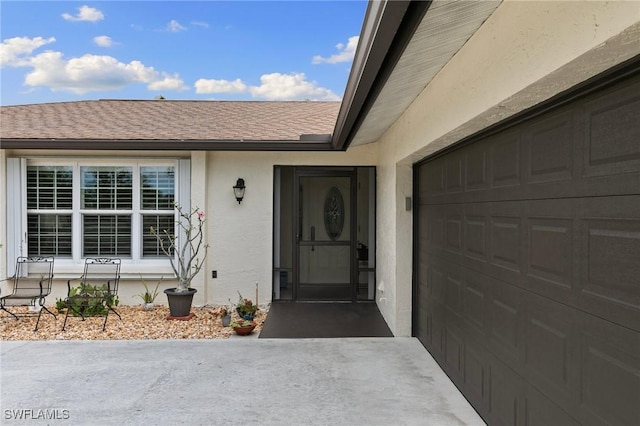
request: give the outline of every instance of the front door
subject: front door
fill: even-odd
[[[273,301],[374,301],[375,294],[375,169],[371,167],[320,167],[276,166],[274,170],[274,211],[273,292]]]
[[[351,301],[355,299],[354,270],[354,221],[355,193],[354,189],[355,173],[351,172],[321,171],[301,171],[296,174],[297,199],[296,238],[296,266],[293,273],[298,277],[295,281],[295,298],[300,301]]]

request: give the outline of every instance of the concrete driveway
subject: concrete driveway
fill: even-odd
[[[150,425],[392,425],[481,425],[485,424],[418,341],[413,338],[264,339],[253,337],[213,340],[79,341],[0,342],[1,392],[1,424]]]

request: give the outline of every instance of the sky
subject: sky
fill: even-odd
[[[1,0],[0,5],[0,105],[13,105],[103,99],[154,99],[161,96],[173,100],[294,100],[339,101],[343,96],[367,5],[366,0],[232,1],[105,1],[98,2]]]

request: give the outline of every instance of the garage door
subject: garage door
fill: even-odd
[[[488,423],[494,425],[566,425],[583,424],[640,425],[640,78],[637,72],[605,87],[604,80],[571,98],[512,124],[414,165],[417,206],[415,212],[414,333]]]

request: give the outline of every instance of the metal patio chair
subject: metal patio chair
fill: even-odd
[[[86,258],[83,275],[79,278],[69,280],[67,297],[64,301],[67,309],[62,330],[65,330],[66,324],[70,314],[81,317],[83,321],[88,317],[104,315],[103,332],[106,328],[109,312],[113,312],[118,318],[123,319],[113,306],[117,304],[117,297],[120,273],[121,260],[116,258]]]
[[[36,313],[19,313],[8,310],[7,307],[18,306],[25,306],[38,308],[37,320],[34,331],[37,331],[41,315],[43,310],[57,318],[55,314],[45,306],[45,299],[51,293],[52,285],[54,262],[54,257],[27,257],[21,256],[17,258],[15,272],[14,276],[2,281],[13,281],[13,288],[11,293],[4,296],[0,296],[0,309],[6,312],[18,320],[20,316],[34,316]]]

